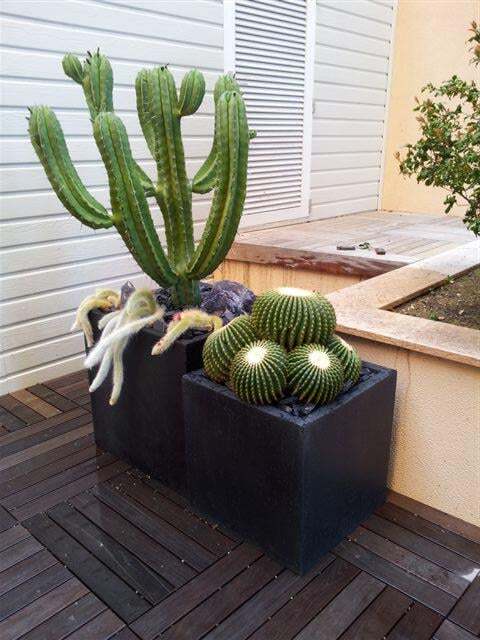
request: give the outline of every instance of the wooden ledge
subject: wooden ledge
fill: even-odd
[[[325,247],[317,251],[277,246],[273,244],[257,244],[247,241],[235,241],[227,257],[228,260],[282,266],[289,268],[343,275],[358,276],[364,278],[371,278],[398,268],[408,263],[404,256],[394,256],[375,258],[367,256],[359,250],[349,251],[338,251],[335,246]]]
[[[474,235],[466,229],[460,219],[440,216],[409,214],[398,212],[374,211],[304,222],[293,221],[289,224],[265,229],[245,230],[239,233],[226,260],[284,267],[290,269],[358,277],[362,279],[373,277],[421,260],[431,255],[436,255],[470,242],[474,239]],[[352,250],[338,250],[340,245],[357,247]],[[375,248],[382,248],[387,252],[383,255],[376,253]]]
[[[361,337],[477,367],[480,367],[480,331],[450,324],[401,314],[388,310],[444,282],[448,276],[458,276],[480,264],[480,241],[476,240],[453,250],[437,255],[377,277],[326,295],[334,306],[337,314],[337,331]]]

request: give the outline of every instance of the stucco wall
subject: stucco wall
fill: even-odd
[[[348,340],[358,348],[362,358],[397,370],[397,387],[391,460],[388,485],[395,491],[476,525],[480,525],[480,378],[478,369],[470,366],[347,335]]]
[[[470,23],[474,20],[480,21],[480,0],[399,0],[394,45],[393,71],[391,81],[386,143],[385,168],[381,207],[385,209],[439,214],[443,209],[444,190],[417,184],[415,178],[405,178],[399,174],[398,167],[394,154],[408,142],[415,142],[418,137],[418,125],[413,112],[414,98],[428,82],[439,83],[455,74],[467,79],[479,78],[480,72],[468,63],[470,57],[465,44]],[[461,208],[454,213],[461,215]]]
[[[274,287],[283,286],[293,286],[316,290],[324,294],[355,284],[363,279],[357,276],[349,275],[339,275],[322,272],[317,272],[301,269],[292,269],[282,266],[263,264],[233,260],[225,260],[214,273],[214,280],[226,279],[238,281],[252,289],[257,295]]]

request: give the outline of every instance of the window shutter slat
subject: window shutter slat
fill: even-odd
[[[305,72],[306,32],[306,0],[282,2],[278,0],[235,0],[235,71],[246,102],[250,127],[257,131],[257,137],[251,144],[248,176],[249,180],[244,214],[273,214],[278,210],[290,209],[292,216],[306,214],[302,209],[304,154]]]

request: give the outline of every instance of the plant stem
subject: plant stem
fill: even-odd
[[[176,285],[171,288],[172,302],[177,310],[183,309],[189,307],[198,307],[201,301],[200,292],[199,281],[193,280],[180,279]]]

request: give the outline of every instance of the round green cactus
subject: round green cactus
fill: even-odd
[[[204,369],[208,377],[216,382],[223,383],[228,379],[230,366],[235,355],[245,346],[255,341],[257,337],[250,317],[246,315],[241,315],[231,321],[226,325],[215,331],[208,337],[204,345],[202,354]]]
[[[252,321],[260,337],[272,340],[289,349],[293,348],[302,344],[320,342],[324,336],[329,336],[331,318],[324,315],[324,307],[320,296],[313,291],[292,287],[280,287],[269,291],[257,297],[252,309]]]
[[[335,331],[336,323],[336,314],[333,306],[325,297],[318,293],[315,293],[315,298],[320,308],[322,320],[321,331],[319,342],[322,344],[326,344]]]
[[[281,398],[287,383],[287,353],[283,347],[273,342],[266,340],[259,340],[240,350],[234,358],[230,370],[230,385],[239,398],[251,404],[269,404]]]
[[[344,369],[344,374],[345,380],[351,381],[355,383],[358,381],[361,369],[361,359],[357,351],[353,347],[340,337],[336,335],[333,335],[326,344],[327,349],[338,357]]]
[[[310,344],[297,347],[288,355],[288,383],[290,391],[302,401],[315,404],[325,404],[333,400],[339,393],[343,387],[344,377],[343,367],[337,356],[330,352],[323,346],[319,344]]]

